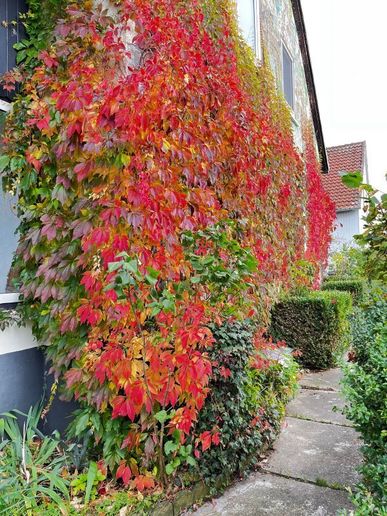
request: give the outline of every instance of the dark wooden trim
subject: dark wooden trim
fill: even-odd
[[[321,163],[323,173],[329,173],[329,164],[328,157],[325,145],[318,103],[316,90],[307,37],[305,24],[300,0],[291,0],[292,4],[294,17],[298,34],[299,41],[304,67],[313,121]]]

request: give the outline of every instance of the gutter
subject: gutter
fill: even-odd
[[[328,157],[325,145],[318,103],[316,90],[310,55],[304,19],[301,4],[301,0],[291,0],[298,36],[304,67],[313,121],[321,163],[323,173],[329,173],[329,166]]]

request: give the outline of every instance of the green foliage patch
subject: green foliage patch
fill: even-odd
[[[367,515],[385,515],[387,510],[387,323],[387,301],[385,287],[373,287],[367,298],[367,303],[356,309],[351,321],[352,339],[356,362],[348,365],[345,370],[344,387],[344,392],[349,404],[345,410],[346,416],[354,423],[355,427],[361,434],[364,441],[363,451],[365,460],[362,468],[363,480],[356,493],[353,500],[357,508],[356,514]]]
[[[352,295],[353,303],[357,304],[362,302],[364,295],[365,286],[364,282],[360,279],[339,279],[335,280],[328,279],[322,283],[322,290],[329,290],[344,291],[348,292]]]
[[[226,325],[212,329],[216,340],[210,352],[211,359],[216,365],[210,385],[210,393],[201,412],[197,432],[215,428],[220,430],[221,440],[220,445],[205,451],[198,462],[200,473],[210,484],[216,481],[220,475],[228,480],[238,474],[243,474],[258,461],[260,449],[266,444],[270,443],[280,430],[280,424],[285,412],[285,406],[296,390],[298,367],[291,355],[284,357],[283,362],[270,361],[265,368],[255,369],[251,364],[251,357],[254,352],[253,333],[252,325],[246,322]]]
[[[300,296],[287,298],[275,305],[272,311],[272,320],[269,332],[275,341],[284,340],[288,346],[301,352],[300,361],[304,366],[313,369],[326,369],[335,365],[349,344],[349,326],[347,318],[352,306],[351,297],[347,292],[331,291],[313,292]]]

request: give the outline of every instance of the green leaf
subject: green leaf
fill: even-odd
[[[342,181],[344,185],[350,188],[358,188],[361,186],[363,178],[361,173],[360,171],[356,171],[356,172],[349,173],[342,176]]]
[[[3,172],[4,170],[8,165],[10,161],[10,159],[7,155],[3,155],[1,156],[0,157],[0,172]]]
[[[172,441],[167,441],[164,446],[164,450],[166,454],[167,455],[168,455],[178,450],[178,444]]]
[[[162,410],[155,414],[155,418],[161,423],[163,423],[169,419],[168,413],[164,410]]]
[[[87,413],[85,414],[84,414],[77,420],[76,427],[76,435],[78,435],[82,433],[87,427],[89,422],[89,414]]]
[[[189,456],[188,456],[186,460],[187,464],[191,465],[191,466],[195,467],[197,466],[197,462],[191,455]]]
[[[166,470],[167,475],[171,475],[175,471],[175,467],[174,467],[173,463],[168,463],[166,466],[165,470]]]
[[[85,504],[89,504],[91,494],[95,479],[96,479],[98,470],[97,464],[94,462],[90,462],[90,463],[87,475],[87,482],[85,494]]]
[[[108,270],[109,272],[113,272],[121,268],[122,267],[122,263],[121,261],[118,261],[114,262],[110,262],[108,265]]]

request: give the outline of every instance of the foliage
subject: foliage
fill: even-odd
[[[364,250],[366,258],[366,262],[365,269],[368,276],[372,279],[387,281],[387,266],[386,262],[387,248],[387,194],[382,194],[380,201],[372,197],[367,197],[367,213],[364,219],[365,221],[364,232],[356,237],[357,242],[364,246]]]
[[[336,218],[336,211],[335,206],[323,187],[321,175],[321,167],[317,157],[313,137],[312,129],[308,127],[304,130],[306,146],[305,153],[308,198],[307,207],[308,220],[307,243],[305,258],[315,264],[316,269],[315,276],[315,286],[318,286],[320,282],[321,270],[328,264],[328,254],[335,222]]]
[[[284,358],[284,364],[277,360],[270,360],[267,355],[274,346],[264,340],[261,335],[255,335],[251,323],[244,322],[225,325],[213,328],[215,342],[210,354],[214,366],[210,384],[210,393],[201,412],[199,421],[196,428],[197,433],[206,432],[207,440],[196,452],[200,474],[210,483],[215,482],[221,477],[225,480],[231,478],[236,474],[242,474],[259,459],[259,451],[263,445],[270,443],[279,430],[286,403],[294,392],[297,379],[297,367],[291,356]],[[211,442],[217,444],[220,437],[220,444],[215,447],[209,447]],[[256,357],[253,363],[251,358],[255,353]]]
[[[337,280],[342,279],[365,278],[365,272],[364,268],[365,264],[365,257],[363,251],[360,247],[353,247],[345,244],[340,250],[332,253],[329,258],[329,262],[327,278]]]
[[[354,423],[355,427],[362,435],[364,442],[363,450],[365,462],[362,468],[363,483],[359,485],[353,498],[356,508],[356,514],[363,515],[377,514],[384,515],[387,508],[386,488],[387,484],[387,390],[387,361],[387,294],[385,285],[374,282],[367,291],[365,300],[360,306],[356,307],[351,319],[352,343],[355,361],[346,367],[344,381],[344,392],[349,403],[345,410],[346,416]]]
[[[208,325],[250,318],[263,329],[268,323],[271,304],[282,288],[292,287],[291,267],[304,256],[306,195],[304,165],[293,144],[290,115],[283,99],[276,93],[273,78],[265,65],[257,70],[252,53],[238,33],[233,5],[225,0],[162,0],[113,2],[114,9],[97,8],[88,0],[73,3],[59,0],[31,1],[27,24],[30,39],[19,44],[20,71],[5,78],[9,89],[23,76],[23,88],[6,123],[3,154],[0,159],[4,188],[19,195],[20,241],[15,264],[25,302],[25,312],[37,338],[50,344],[45,351],[57,378],[64,380],[66,395],[75,397],[82,406],[70,429],[71,435],[94,437],[93,454],[102,453],[108,467],[125,484],[143,491],[153,487],[155,476],[162,482],[181,464],[193,462],[188,440],[208,446],[208,428],[197,435],[192,432],[209,391],[213,337]],[[318,187],[310,186],[309,215],[319,209],[318,222],[323,229],[321,243],[326,245],[325,204],[317,203]],[[313,236],[313,261],[323,257]]]
[[[272,320],[269,332],[273,339],[285,341],[287,345],[301,352],[300,361],[304,366],[314,369],[324,369],[334,366],[349,344],[349,327],[347,317],[351,309],[351,297],[347,292],[331,291],[322,291],[320,292],[312,292],[303,296],[286,298],[275,305],[272,312]]]
[[[239,36],[233,30],[232,14],[224,7],[211,15],[211,3],[131,0],[108,12],[94,8],[90,1],[69,5],[51,37],[41,37],[50,44],[38,54],[39,66],[32,66],[23,43],[21,58],[26,60],[23,94],[18,98],[7,123],[4,154],[0,160],[6,189],[19,192],[20,244],[16,262],[28,316],[33,320],[35,336],[51,342],[46,352],[56,375],[65,377],[67,392],[76,396],[83,408],[72,428],[94,432],[97,446],[102,446],[108,464],[124,482],[148,483],[155,466],[160,480],[165,480],[164,437],[177,429],[185,440],[207,395],[211,365],[206,354],[213,340],[207,323],[235,317],[255,316],[264,325],[273,293],[289,281],[288,272],[293,259],[303,251],[303,227],[297,222],[302,218],[304,198],[303,164],[293,146],[291,130],[274,115],[272,105],[282,105],[266,75],[262,89],[247,88],[251,72],[241,73],[246,59]],[[165,410],[169,419],[159,420]]]
[[[38,429],[41,411],[40,406],[29,409],[28,415],[18,412],[2,414],[0,421],[0,472],[0,512],[17,515],[22,514],[35,515],[39,509],[40,503],[50,500],[56,504],[59,509],[64,509],[65,505],[64,500],[69,500],[69,489],[68,482],[63,478],[62,473],[66,465],[66,457],[60,448],[59,436],[56,432],[50,436],[44,436]],[[18,423],[17,416],[21,416],[25,419],[21,430]]]
[[[358,304],[362,302],[364,297],[365,287],[365,282],[360,279],[346,279],[340,280],[328,279],[323,282],[321,289],[323,290],[327,290],[346,291],[350,293],[354,304]]]
[[[386,282],[387,278],[387,262],[385,258],[387,254],[387,194],[380,193],[369,184],[362,183],[362,176],[360,172],[344,175],[341,180],[349,187],[360,189],[364,194],[365,207],[364,228],[363,233],[355,236],[356,241],[363,247],[366,261],[365,266],[366,273],[369,278]],[[376,195],[380,194],[380,198]]]
[[[346,416],[353,422],[355,427],[361,434],[364,441],[363,451],[366,462],[362,468],[363,478],[363,483],[360,487],[360,491],[355,499],[360,500],[360,506],[365,505],[376,507],[372,514],[384,514],[383,510],[387,510],[387,396],[387,330],[385,324],[376,335],[373,344],[368,349],[366,357],[360,362],[348,365],[345,373],[344,392],[350,404],[345,410]],[[359,510],[359,514],[369,514],[364,513]]]
[[[25,322],[22,313],[17,309],[0,309],[0,331],[4,331],[7,328],[15,325],[19,327],[24,326]]]
[[[369,351],[373,346],[376,337],[381,328],[386,326],[387,322],[387,294],[386,287],[378,283],[372,285],[367,289],[364,301],[360,306],[355,308],[350,318],[350,322],[352,339],[352,346],[357,362],[361,364],[365,363],[369,357]]]

